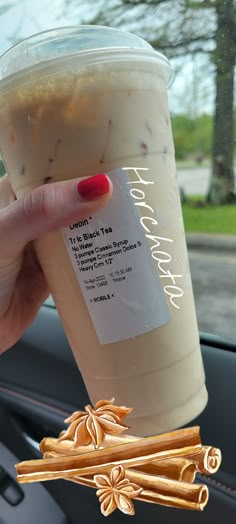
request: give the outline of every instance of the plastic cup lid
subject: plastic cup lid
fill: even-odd
[[[131,33],[116,29],[104,26],[82,25],[78,26],[58,28],[38,33],[27,38],[12,47],[0,57],[0,87],[2,80],[10,80],[11,75],[22,75],[28,68],[45,65],[47,61],[70,58],[76,55],[84,65],[98,63],[128,60],[153,62],[160,66],[167,86],[171,83],[173,77],[170,65],[166,57],[158,51],[154,50],[152,46],[141,38]]]

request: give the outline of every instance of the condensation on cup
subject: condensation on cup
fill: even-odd
[[[81,372],[92,402],[114,397],[118,405],[124,404],[135,408],[128,419],[134,434],[149,435],[170,430],[190,422],[203,410],[207,401],[204,375],[177,180],[170,117],[168,108],[167,89],[171,76],[170,66],[166,58],[137,36],[107,27],[81,26],[49,31],[30,37],[12,48],[0,58],[0,139],[1,153],[17,199],[43,184],[108,172],[113,184],[113,197],[106,207],[87,219],[41,237],[34,244],[76,361]]]

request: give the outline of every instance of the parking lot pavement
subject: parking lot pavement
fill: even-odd
[[[177,168],[177,178],[179,186],[183,189],[186,195],[206,195],[208,190],[210,179],[210,168],[200,167],[195,168],[187,169],[181,169]]]
[[[211,171],[211,167],[202,167],[201,166],[194,168],[186,168],[182,169],[177,167],[177,178],[179,186],[183,189],[186,195],[206,195],[208,191],[210,181]],[[235,169],[235,188],[236,186],[236,167]]]
[[[198,322],[200,331],[211,333],[236,340],[236,259],[235,254],[229,252],[219,251],[220,252],[212,251],[208,252],[199,250],[193,250],[189,249],[189,257],[194,293]]]

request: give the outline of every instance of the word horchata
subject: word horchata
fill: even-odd
[[[135,180],[131,180],[127,182],[128,185],[139,186],[130,188],[130,195],[135,200],[134,205],[139,207],[141,214],[141,210],[149,211],[149,216],[140,216],[140,222],[145,232],[145,236],[151,243],[151,251],[152,257],[157,263],[159,271],[159,275],[161,279],[165,279],[164,291],[168,296],[171,303],[175,308],[180,309],[180,306],[175,301],[183,296],[184,292],[183,289],[175,284],[177,279],[183,278],[183,275],[177,274],[172,274],[167,265],[171,263],[172,259],[171,255],[166,251],[157,249],[157,248],[166,249],[162,247],[166,243],[173,243],[174,241],[169,238],[158,236],[152,233],[149,227],[154,226],[158,226],[158,221],[153,216],[155,213],[154,209],[146,202],[146,196],[144,190],[145,186],[156,184],[154,181],[146,180],[143,177],[148,168],[128,167],[124,167],[123,170],[131,172],[136,175]],[[168,278],[172,282],[168,283]]]

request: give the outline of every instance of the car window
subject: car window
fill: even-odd
[[[33,3],[29,0],[8,1],[2,0],[0,9],[1,25],[1,54],[17,41],[39,31],[54,27],[79,24],[109,25],[133,32],[147,40],[154,48],[161,51],[169,58],[174,74],[174,80],[169,89],[169,100],[176,158],[176,171],[183,214],[198,322],[200,331],[230,338],[236,339],[236,265],[235,260],[236,238],[236,206],[235,181],[236,151],[236,106],[234,94],[236,43],[235,45],[236,22],[235,5],[234,0],[116,0],[108,3],[103,0],[87,3],[77,0],[55,0],[49,3],[44,0]],[[5,173],[4,163],[0,159],[0,177]],[[53,305],[50,297],[46,304]]]

